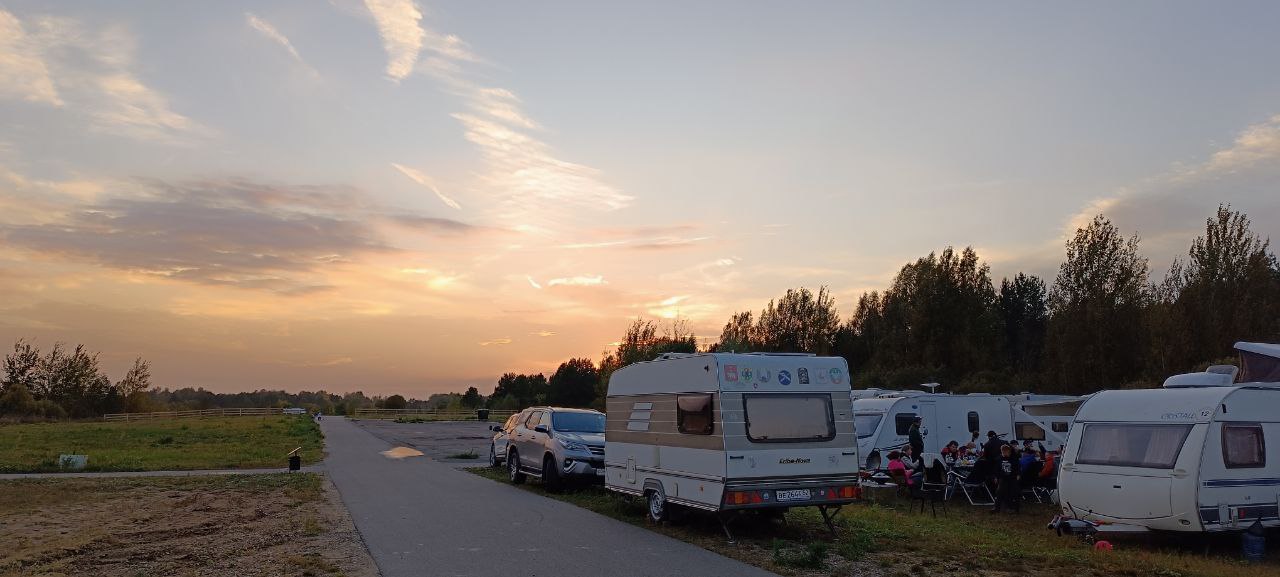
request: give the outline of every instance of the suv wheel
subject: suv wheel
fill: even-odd
[[[648,518],[655,523],[660,523],[666,520],[668,516],[667,505],[664,496],[660,490],[651,489],[646,492]]]
[[[559,472],[555,458],[551,454],[544,457],[542,469],[542,481],[545,489],[549,491],[555,492],[560,489],[562,484]]]
[[[500,464],[496,456],[496,450],[495,446],[492,442],[490,447],[489,462],[489,466],[496,469]]]
[[[507,464],[509,479],[512,484],[520,484],[524,483],[526,479],[526,475],[520,471],[518,451],[511,449],[507,457]]]

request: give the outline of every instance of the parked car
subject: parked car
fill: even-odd
[[[528,475],[539,477],[549,490],[555,490],[571,479],[598,481],[604,480],[605,414],[592,410],[545,407],[534,407],[521,412],[508,436],[507,466],[511,483],[522,484]]]
[[[494,432],[490,448],[489,463],[491,467],[498,467],[504,464],[509,444],[509,437],[512,429],[522,413],[515,413],[508,418],[503,425],[492,425],[488,428]]]

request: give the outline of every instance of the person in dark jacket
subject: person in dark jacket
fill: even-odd
[[[983,458],[993,463],[997,461],[1001,458],[1001,447],[1005,444],[1003,440],[999,439],[995,431],[987,431],[987,440],[983,447]]]
[[[1020,504],[1019,500],[1020,492],[1019,483],[1020,465],[1019,460],[1013,453],[1012,447],[1008,444],[1000,446],[1000,459],[995,473],[998,481],[994,508],[991,513],[997,513],[1006,508],[1017,514],[1020,510]]]
[[[912,449],[913,455],[918,459],[922,457],[924,452],[924,440],[921,432],[922,418],[917,416],[912,423],[909,429],[909,444]]]

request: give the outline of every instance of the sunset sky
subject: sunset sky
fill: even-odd
[[[829,285],[846,317],[862,291],[883,288],[903,263],[949,245],[975,247],[998,278],[1023,270],[1052,279],[1074,225],[1101,211],[1141,241],[1158,278],[1222,202],[1244,211],[1262,236],[1280,237],[1280,2],[1100,2],[1084,3],[433,2],[407,0],[246,2],[57,2],[0,0],[0,342],[86,343],[114,378],[139,354],[152,362],[156,385],[234,391],[268,387],[420,396],[475,385],[487,394],[502,371],[550,371],[572,355],[597,359],[633,318],[680,318],[711,339],[735,310],[757,310],[790,287]]]

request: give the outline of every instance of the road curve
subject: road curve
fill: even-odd
[[[686,543],[573,506],[500,483],[496,483],[422,456],[393,460],[380,454],[392,446],[344,419],[329,416],[321,421],[327,452],[325,468],[338,489],[383,577],[458,576],[491,576],[624,577],[694,575],[701,577],[759,577],[773,574]]]

